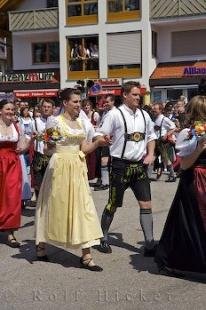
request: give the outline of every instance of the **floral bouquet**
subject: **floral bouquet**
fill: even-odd
[[[36,138],[37,141],[42,141],[46,143],[55,144],[59,141],[63,139],[63,138],[58,127],[52,127],[47,129],[43,132],[42,133],[37,135]]]
[[[194,123],[194,127],[193,125],[195,135],[199,138],[206,137],[206,122],[199,121],[195,121]]]

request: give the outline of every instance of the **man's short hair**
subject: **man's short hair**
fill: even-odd
[[[39,105],[41,108],[44,103],[45,102],[49,103],[53,106],[55,106],[55,103],[52,99],[48,98],[42,98],[39,104]]]
[[[123,93],[128,94],[130,93],[131,89],[135,87],[140,88],[140,86],[141,86],[139,82],[133,81],[129,81],[125,83],[124,83],[122,87],[122,89]]]
[[[115,102],[115,96],[116,95],[112,94],[109,93],[105,95],[105,99],[107,99],[108,97],[112,100],[111,101]]]

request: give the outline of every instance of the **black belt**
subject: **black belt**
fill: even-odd
[[[127,141],[130,141],[137,142],[141,141],[145,139],[145,133],[135,132],[130,134],[125,134],[125,137]]]
[[[142,159],[138,161],[133,161],[125,159],[114,157],[112,157],[112,161],[121,162],[129,164],[143,164],[143,160]]]

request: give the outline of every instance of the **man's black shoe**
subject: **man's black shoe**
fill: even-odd
[[[101,240],[100,245],[98,248],[100,252],[109,254],[112,253],[112,249],[110,245],[109,245],[107,241],[102,241]]]
[[[144,250],[144,257],[154,257],[156,253],[157,245],[154,246],[154,247],[150,249],[145,247]]]
[[[96,183],[91,183],[90,181],[89,185],[92,187],[97,187],[101,186],[102,182],[101,179],[98,179]]]
[[[99,186],[94,188],[94,192],[95,191],[105,190],[109,188],[109,185],[103,185],[103,184]]]

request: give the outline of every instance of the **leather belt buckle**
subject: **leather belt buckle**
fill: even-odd
[[[132,135],[132,140],[136,142],[139,142],[141,139],[141,134],[138,132],[134,132]]]

